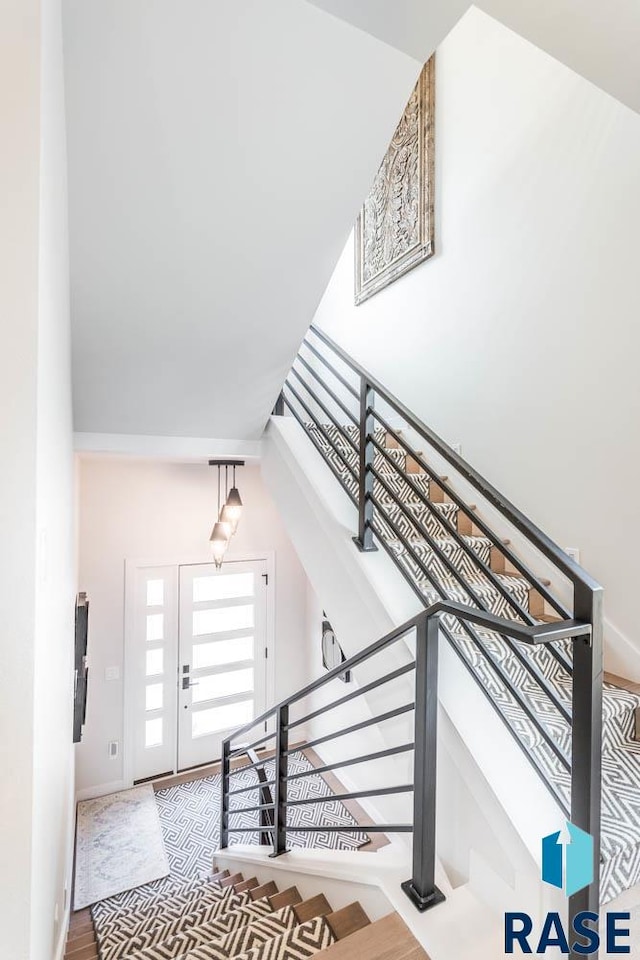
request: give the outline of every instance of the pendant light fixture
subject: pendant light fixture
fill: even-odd
[[[218,509],[217,518],[210,537],[210,544],[216,569],[221,568],[232,534],[236,531],[242,507],[242,502],[238,491],[235,485],[235,467],[244,465],[244,461],[220,461],[210,460],[209,465],[218,467]],[[221,509],[221,466],[225,466],[225,502]],[[233,488],[228,493],[228,470],[229,466],[233,467]]]
[[[243,504],[238,490],[236,486],[235,470],[236,466],[234,463],[233,468],[233,484],[231,490],[227,493],[224,508],[223,506],[222,516],[225,522],[229,524],[231,531],[231,535],[235,534],[241,516]]]

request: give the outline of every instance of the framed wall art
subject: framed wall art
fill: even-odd
[[[424,66],[356,222],[355,229],[355,304],[360,304],[433,255],[434,251],[434,122],[435,54]]]

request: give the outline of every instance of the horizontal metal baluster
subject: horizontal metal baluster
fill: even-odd
[[[252,790],[260,790],[261,787],[270,787],[275,786],[275,780],[270,780],[263,783],[257,781],[252,785],[237,789],[229,790],[229,796],[237,795],[248,792]]]
[[[408,743],[396,747],[388,748],[384,750],[349,759],[339,761],[317,767],[307,771],[287,776],[286,780],[289,782],[317,774],[321,774],[336,769],[385,758],[403,753],[412,751],[414,748],[414,743]]]
[[[386,824],[366,825],[362,826],[357,824],[355,825],[344,825],[336,826],[332,825],[316,826],[300,826],[292,825],[285,828],[286,832],[315,833],[332,832],[379,833],[413,833],[413,824]]]
[[[326,357],[309,341],[305,338],[302,345],[308,348],[325,366],[334,376],[352,395],[355,399],[359,399],[359,392],[357,388],[351,384],[337,371]]]
[[[409,833],[413,832],[413,824],[398,824],[367,825],[365,826],[345,824],[340,826],[329,825],[321,826],[285,826],[281,829],[285,832],[316,833],[322,833],[326,832],[333,833],[339,832],[348,833]],[[243,828],[230,828],[229,833],[254,833],[258,832],[258,827],[247,827]]]
[[[245,746],[239,747],[231,750],[230,757],[233,759],[246,753],[250,750],[262,745],[262,744],[275,737],[275,733],[269,733]]]
[[[233,809],[229,810],[229,816],[236,814],[261,811],[273,809],[275,805],[273,801],[269,803],[263,803],[249,807]]]
[[[273,758],[268,757],[266,758],[259,758],[252,762],[243,765],[236,768],[235,772],[239,773],[243,773],[249,770],[262,766],[268,762]]]
[[[275,827],[271,826],[262,828],[258,825],[250,827],[230,827],[228,831],[230,833],[267,833],[272,837],[275,831]]]
[[[333,702],[322,707],[289,724],[288,730],[290,730],[315,718],[326,713],[330,710],[339,707],[352,700],[369,692],[386,683],[390,682],[403,676],[415,669],[415,663],[412,662],[401,667],[388,674],[366,684]]]
[[[351,421],[356,426],[358,422],[357,415],[353,413],[321,379],[319,374],[313,368],[299,353],[295,360],[303,364],[304,366],[319,384],[322,388]]]
[[[360,722],[338,731],[322,736],[311,741],[305,741],[304,748],[311,748],[334,739],[356,732],[372,725],[384,722],[412,711],[415,707],[415,703],[409,703],[381,715],[375,716]],[[301,748],[291,748],[288,752],[290,755],[296,752]]]
[[[308,798],[304,799],[287,801],[287,807],[315,804],[337,801],[345,801],[349,800],[413,792],[414,788],[414,784],[407,784],[398,786],[386,787],[376,789],[360,790],[342,794],[330,794],[325,796]]]

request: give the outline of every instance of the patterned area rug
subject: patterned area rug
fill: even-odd
[[[156,799],[172,876],[190,879],[205,874],[211,870],[213,855],[219,843],[220,793],[220,776],[217,775],[157,791]],[[358,823],[341,802],[333,798],[333,793],[321,775],[312,774],[289,783],[288,800],[299,800],[327,796],[327,802],[289,808],[289,825],[294,826],[354,826]],[[350,832],[335,831],[300,833],[292,831],[287,836],[288,848],[314,848],[354,850],[369,842],[370,838],[364,831]],[[258,825],[258,813],[234,814],[232,810],[259,804],[258,788],[232,798],[230,827],[250,827]],[[238,789],[258,783],[255,768],[247,771],[238,770],[233,773],[231,789]],[[289,757],[289,775],[313,770],[313,765],[302,753],[296,752]],[[259,844],[259,834],[255,833],[231,834],[230,843]],[[274,761],[265,764],[268,780],[274,777]]]
[[[78,803],[75,869],[74,911],[93,903],[166,876],[170,871],[152,785],[144,785],[133,789]]]

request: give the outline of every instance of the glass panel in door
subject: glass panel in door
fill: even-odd
[[[220,759],[222,739],[233,729],[248,722],[264,711],[266,695],[266,561],[228,562],[217,571],[213,564],[181,566],[179,606],[178,749],[178,769],[184,769]]]

